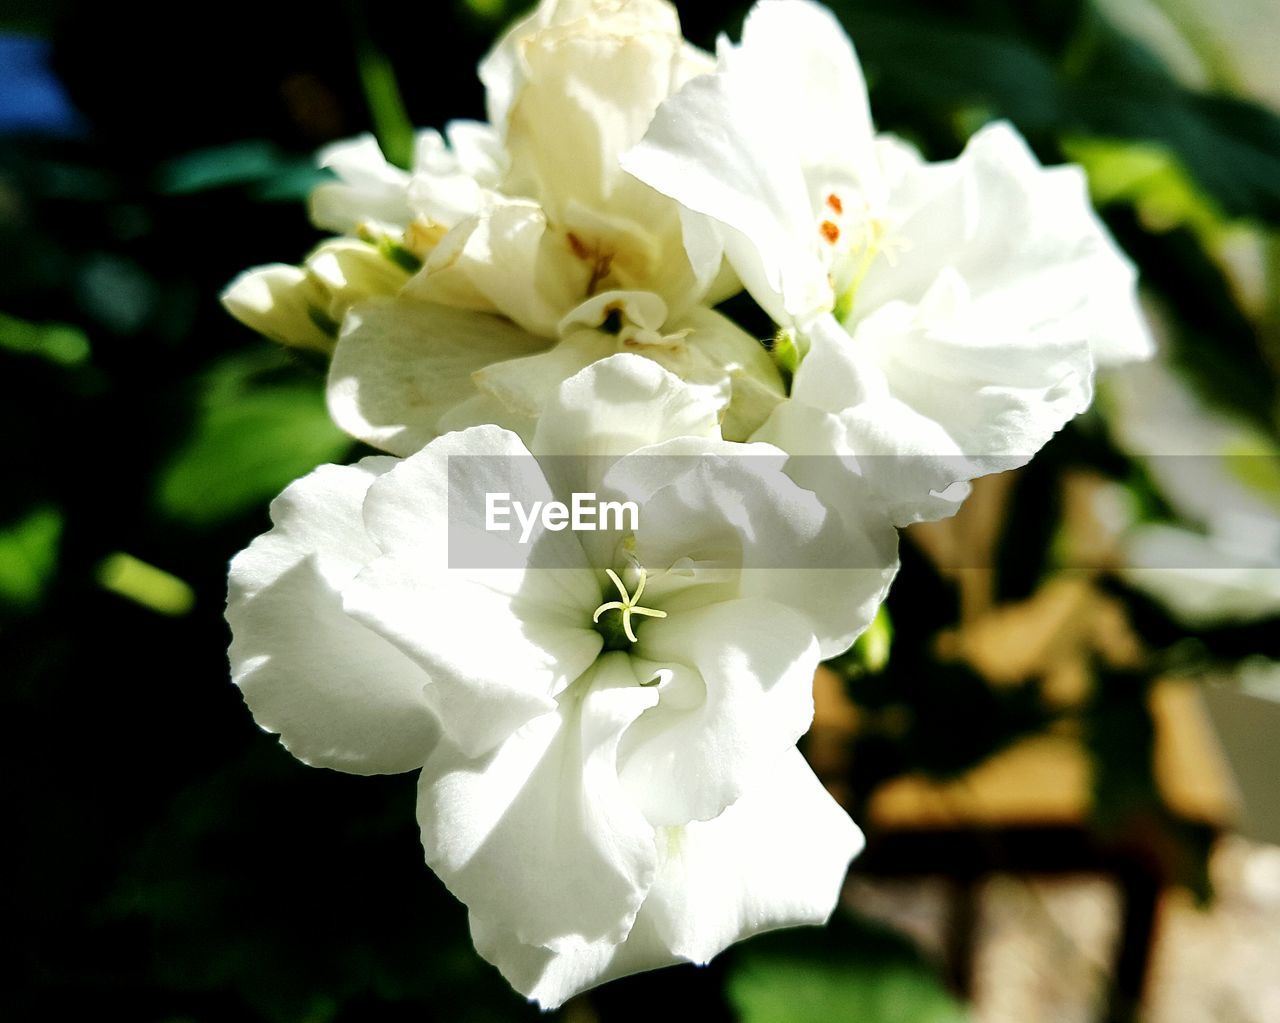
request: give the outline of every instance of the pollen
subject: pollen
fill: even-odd
[[[840,239],[840,229],[835,223],[829,220],[823,220],[820,225],[820,232],[828,243],[833,245]]]
[[[843,214],[843,203],[837,194],[832,193],[827,196],[825,201],[828,207],[837,215]]]

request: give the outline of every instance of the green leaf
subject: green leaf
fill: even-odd
[[[292,481],[322,463],[342,460],[351,447],[351,440],[330,422],[319,382],[298,372],[279,373],[279,364],[256,353],[252,358],[236,357],[219,364],[206,379],[197,418],[190,437],[160,473],[155,497],[162,513],[187,524],[204,528],[260,507]],[[276,373],[263,373],[264,367],[274,367]]]
[[[183,195],[236,186],[254,186],[259,198],[273,200],[303,195],[323,176],[309,158],[285,155],[274,143],[263,140],[246,140],[194,151],[171,160],[160,166],[156,174],[156,190],[162,194]]]
[[[361,5],[348,1],[347,14],[356,43],[357,67],[366,102],[373,120],[376,137],[387,161],[406,170],[412,164],[415,130],[404,104],[393,65],[384,52],[375,44],[368,27],[364,10]]]
[[[1280,116],[1256,104],[1231,97],[1203,94],[1185,86],[1145,47],[1119,33],[1095,14],[1082,14],[1072,34],[1059,29],[1051,44],[1016,24],[984,25],[976,18],[943,19],[932,13],[923,27],[921,5],[910,0],[879,4],[836,0],[833,6],[848,26],[872,85],[872,105],[881,128],[922,132],[938,155],[947,155],[979,121],[1008,117],[1039,148],[1050,148],[1059,137],[1085,136],[1152,143],[1167,149],[1225,217],[1280,222]]]
[[[1093,201],[1100,206],[1118,202],[1132,204],[1137,208],[1144,226],[1153,231],[1163,231],[1186,225],[1195,232],[1203,244],[1210,244],[1221,235],[1225,223],[1220,213],[1206,197],[1198,191],[1182,166],[1165,147],[1154,143],[1128,142],[1105,139],[1067,138],[1062,143],[1065,156],[1085,168]]]
[[[180,578],[124,552],[115,552],[103,560],[95,574],[101,586],[159,614],[176,617],[189,613],[195,605],[195,594],[190,585]]]
[[[34,509],[16,523],[0,528],[0,604],[23,609],[31,608],[39,602],[57,567],[59,545],[63,527],[63,515],[55,508],[45,506]]]
[[[90,355],[90,347],[87,337],[80,329],[64,324],[37,324],[0,314],[0,347],[16,353],[35,355],[64,366],[75,366],[84,363]]]
[[[728,979],[728,996],[743,1023],[964,1023],[969,1018],[964,1008],[945,991],[936,974],[906,939],[878,925],[837,914],[826,928],[808,928],[766,935],[749,942],[736,953]]]

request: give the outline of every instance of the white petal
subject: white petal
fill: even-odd
[[[919,304],[945,270],[960,273],[979,307],[1004,310],[1003,322],[1053,329],[1063,338],[1095,346],[1103,360],[1142,357],[1151,350],[1151,339],[1136,306],[1133,269],[1106,234],[1090,206],[1081,176],[1075,168],[1042,168],[1013,128],[997,122],[974,134],[958,160],[934,164],[901,165],[890,200],[892,259],[882,256],[870,268],[856,295],[855,318],[870,314],[895,299]]]
[[[699,605],[713,599],[728,599],[720,584],[704,588],[698,584],[696,571],[687,581],[681,565],[699,565],[732,582],[731,596],[764,598],[786,606],[804,618],[826,659],[845,650],[872,619],[897,569],[896,534],[884,513],[869,499],[839,505],[825,502],[793,479],[795,461],[775,447],[682,438],[649,448],[618,463],[604,481],[608,490],[635,502],[643,509],[634,552],[652,576],[658,569],[672,569],[668,575],[653,577],[650,592],[668,601],[679,593],[679,607]],[[833,457],[813,458],[815,473],[845,478],[849,471]]]
[[[428,863],[485,927],[525,944],[567,947],[583,942],[619,943],[630,930],[636,913],[653,879],[657,857],[652,829],[623,793],[617,777],[616,752],[620,733],[658,697],[639,683],[624,653],[606,655],[569,690],[562,694],[555,709],[528,722],[485,759],[468,759],[449,744],[441,744],[421,772],[418,813]]]
[[[725,49],[716,74],[695,79],[663,104],[641,144],[624,156],[623,165],[644,182],[719,223],[725,252],[744,285],[777,323],[792,323],[832,307],[834,300],[825,264],[819,256],[819,221],[814,210],[814,189],[839,180],[875,206],[882,201],[883,187],[880,181],[865,87],[855,54],[840,25],[825,8],[805,1],[757,3],[746,21],[741,47]]]
[[[493,316],[402,299],[375,299],[355,305],[347,315],[329,373],[328,402],[331,415],[344,430],[374,446],[405,456],[417,450],[442,431],[441,422],[457,405],[477,393],[471,375],[488,364],[533,353],[546,343]]]
[[[486,187],[497,187],[506,164],[507,158],[500,134],[494,126],[488,123],[463,119],[449,122],[446,126],[446,132],[453,159],[461,170]]]
[[[552,338],[562,317],[588,295],[593,268],[576,257],[564,234],[549,229],[546,214],[535,204],[522,200],[508,200],[495,203],[453,229],[430,255],[422,271],[407,284],[404,295],[426,302],[435,302],[462,309],[499,313],[538,337]]]
[[[1165,606],[1178,621],[1192,629],[1220,626],[1236,622],[1257,622],[1280,614],[1280,551],[1273,545],[1276,522],[1274,517],[1268,522],[1259,522],[1258,534],[1272,533],[1271,546],[1264,542],[1239,544],[1240,537],[1222,538],[1162,524],[1147,524],[1134,529],[1125,537],[1123,578]]]
[[[712,391],[687,384],[649,359],[621,353],[594,363],[562,384],[544,410],[536,429],[531,447],[543,461],[558,493],[603,493],[605,474],[620,455],[676,437],[717,437],[720,400]]]
[[[660,341],[660,331],[667,318],[667,306],[660,297],[650,292],[608,291],[583,302],[563,318],[557,328],[561,341],[549,350],[530,356],[491,365],[473,375],[476,385],[513,412],[536,419],[566,380],[593,363],[620,352],[635,335]],[[618,316],[619,329],[600,329],[610,316]],[[665,351],[665,346],[653,344],[636,347],[637,354],[645,354],[646,349]]]
[[[1137,294],[1138,274],[1136,267],[1113,239],[1091,204],[1084,172],[1075,165],[1044,169],[1043,175],[1045,192],[1057,191],[1056,201],[1066,220],[1076,220],[1073,228],[1079,235],[1079,247],[1086,253],[1096,280],[1089,294],[1090,347],[1097,367],[1114,366],[1150,359],[1156,352],[1154,337],[1143,313]]]
[[[508,116],[506,139],[514,171],[507,187],[515,194],[536,195],[555,222],[571,224],[574,205],[599,212],[616,211],[642,224],[679,217],[673,203],[626,175],[619,164],[620,153],[641,138],[660,102],[669,94],[682,67],[684,47],[675,10],[670,4],[643,0],[625,5],[593,5],[587,18],[527,37],[519,49],[523,79]]]
[[[734,59],[743,65],[739,73],[755,76],[761,90],[766,90],[779,125],[785,130],[780,143],[795,153],[806,167],[841,172],[859,180],[867,197],[876,205],[880,200],[873,126],[864,78],[852,45],[839,22],[826,7],[803,0],[763,0],[754,7],[744,23],[741,47]]]
[[[620,354],[595,363],[564,383],[546,409],[535,434],[534,449],[539,455],[619,455],[678,436],[718,437],[717,405],[707,399],[706,392],[689,386],[650,360],[627,354]]]
[[[380,553],[343,592],[348,613],[391,640],[428,671],[434,683],[425,693],[451,739],[473,756],[491,748],[523,723],[553,707],[553,698],[592,663],[603,641],[590,622],[601,592],[574,533],[536,529],[529,543],[519,543],[519,529],[499,533],[486,529],[486,494],[506,493],[527,507],[554,498],[538,466],[515,435],[491,426],[444,436],[395,467],[370,488],[364,507],[366,527]]]
[[[1156,487],[1181,519],[1198,525],[1219,536],[1242,534],[1237,524],[1241,518],[1256,523],[1271,519],[1280,530],[1277,495],[1252,468],[1280,458],[1280,446],[1258,427],[1237,414],[1205,403],[1192,387],[1164,359],[1108,373],[1102,392],[1102,403],[1111,434],[1122,449],[1141,460]],[[1259,550],[1280,544],[1280,537],[1259,543]],[[1249,542],[1258,543],[1259,538],[1251,535]]]
[[[696,291],[708,307],[713,307],[742,291],[741,281],[725,259],[723,235],[716,222],[681,205],[679,209],[684,248],[695,276]]]
[[[665,861],[644,908],[662,940],[679,957],[704,964],[730,944],[756,933],[781,927],[825,923],[836,905],[848,865],[864,846],[861,832],[821,785],[797,750],[791,749],[773,762],[759,786],[750,789],[718,818],[668,831]]]
[[[470,922],[473,942],[479,954],[497,967],[513,988],[547,1010],[554,1010],[576,994],[615,979],[683,961],[664,945],[655,928],[652,917],[642,906],[630,933],[620,945],[604,941],[559,943],[557,951],[524,943],[473,915]]]
[[[557,952],[520,943],[472,917],[472,933],[478,952],[496,965],[517,990],[536,1001],[545,1009],[554,1009],[573,995],[613,979],[683,961],[705,963],[735,941],[778,927],[823,923],[835,908],[848,864],[864,845],[858,828],[822,788],[795,749],[778,760],[768,780],[714,820],[661,831],[662,867],[629,935],[620,946],[597,941],[562,948]]]
[[[362,774],[391,773],[415,769],[423,764],[435,741],[437,727],[421,691],[429,680],[423,671],[393,645],[344,614],[339,591],[377,551],[365,533],[360,508],[371,481],[395,463],[379,457],[351,467],[324,466],[289,487],[272,505],[273,528],[232,561],[227,615],[233,634],[230,655],[233,676],[260,727],[280,734],[284,746],[306,763]]]
[[[773,124],[764,122],[754,91],[737,78],[720,72],[694,79],[661,106],[642,142],[623,156],[623,166],[641,180],[695,212],[715,220],[721,226],[720,241],[729,260],[751,294],[777,322],[790,322],[792,308],[807,303],[829,307],[833,299],[824,266],[817,256],[811,199],[801,168],[778,141]]]
[[[963,487],[948,489],[950,484],[973,474],[969,463],[943,427],[892,396],[882,370],[855,346],[831,316],[816,319],[810,334],[810,348],[794,379],[791,399],[779,405],[753,439],[775,445],[793,455],[787,473],[845,519],[852,530],[873,529],[877,510],[895,524],[946,517],[956,511],[968,490]]]
[[[812,719],[812,678],[820,656],[810,623],[789,608],[768,600],[749,598],[672,611],[667,618],[644,621],[633,654],[649,663],[671,669],[672,677],[660,686],[660,704],[643,715],[627,732],[620,752],[621,776],[628,793],[654,825],[672,825],[713,818],[757,783],[765,770],[806,731]]]
[[[362,300],[381,295],[394,295],[410,279],[407,272],[368,243],[357,239],[337,238],[321,243],[305,260],[305,270],[326,290],[328,298],[327,314],[336,323],[341,323],[348,309]]]
[[[518,415],[537,419],[565,381],[594,363],[615,353],[617,347],[614,339],[605,333],[593,331],[579,331],[573,335],[536,354],[491,364],[478,371],[473,378],[477,387],[505,408]]]
[[[1041,320],[1040,307],[972,294],[969,283],[947,267],[915,305],[894,300],[857,323],[850,338],[824,318],[815,324],[810,351],[794,380],[791,402],[835,413],[840,425],[838,455],[855,455],[860,470],[897,525],[953,513],[961,493],[947,489],[982,475],[1021,466],[1091,400],[1093,367],[1087,339],[1051,311]],[[802,442],[805,417],[788,408],[756,436],[784,445]]]
[[[687,345],[696,362],[687,379],[695,382],[712,383],[727,376],[731,397],[722,417],[721,430],[726,439],[743,441],[756,430],[785,396],[785,388],[775,362],[761,344],[726,317],[712,309],[699,306],[670,324],[672,332],[688,331]]]
[[[447,127],[448,143],[438,132],[429,129],[418,133],[413,174],[408,187],[408,202],[417,216],[430,223],[451,229],[466,218],[481,213],[492,199],[505,171],[506,155],[496,131],[488,124],[463,120],[450,122]]]
[[[1043,320],[1030,308],[1018,310],[985,296],[975,299],[957,274],[945,270],[915,310],[900,303],[888,305],[858,324],[849,348],[870,354],[883,373],[895,405],[892,425],[869,403],[846,419],[855,451],[878,454],[883,438],[902,425],[904,406],[925,422],[907,430],[903,440],[928,437],[936,423],[948,440],[912,451],[902,444],[891,453],[916,457],[963,455],[932,482],[939,491],[951,483],[1024,465],[1065,423],[1088,407],[1092,397],[1093,365],[1086,336],[1068,328],[1051,311]]]
[[[879,549],[880,517],[897,526],[924,519],[930,521],[954,514],[968,493],[968,484],[945,486],[945,492],[933,490],[944,482],[963,475],[969,463],[955,450],[942,455],[952,444],[940,427],[889,397],[834,414],[796,401],[783,402],[754,437],[792,453],[786,471],[798,484],[818,495],[825,505],[841,516],[854,538],[865,534],[875,550]]]
[[[524,17],[514,23],[483,58],[478,67],[479,77],[486,90],[486,107],[488,119],[501,134],[505,135],[507,120],[512,102],[523,81],[523,71],[520,56],[521,43],[526,37],[550,24],[559,5],[558,0],[544,0]]]
[[[401,229],[412,219],[408,203],[409,174],[387,163],[373,135],[364,134],[351,139],[333,143],[318,154],[319,165],[335,172],[339,180],[322,184],[314,189],[310,198],[311,220],[317,227],[346,234],[355,234],[362,226],[371,225],[381,230]]]
[[[330,353],[333,349],[337,324],[329,321],[327,297],[302,268],[285,264],[270,264],[242,272],[225,288],[220,297],[222,304],[232,316],[252,329],[281,344]]]

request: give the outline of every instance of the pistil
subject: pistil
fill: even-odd
[[[644,591],[647,575],[645,568],[641,567],[635,593],[631,594],[617,573],[607,568],[606,573],[617,589],[621,599],[602,603],[595,611],[592,619],[605,639],[605,650],[625,649],[638,641],[632,622],[632,615],[657,618],[667,618],[667,613],[661,610],[640,606],[639,601]],[[602,623],[601,619],[608,611],[619,611],[621,630],[618,629],[618,619],[608,619]]]

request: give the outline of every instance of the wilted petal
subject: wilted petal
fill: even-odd
[[[575,205],[599,212],[615,210],[642,224],[677,216],[674,204],[623,172],[619,162],[621,151],[640,139],[659,104],[678,83],[685,55],[675,8],[658,0],[639,0],[625,5],[579,7],[580,17],[567,16],[571,5],[557,5],[558,25],[524,38],[519,51],[522,80],[506,121],[506,140],[512,163],[510,192],[538,196],[553,220],[564,223]]]

